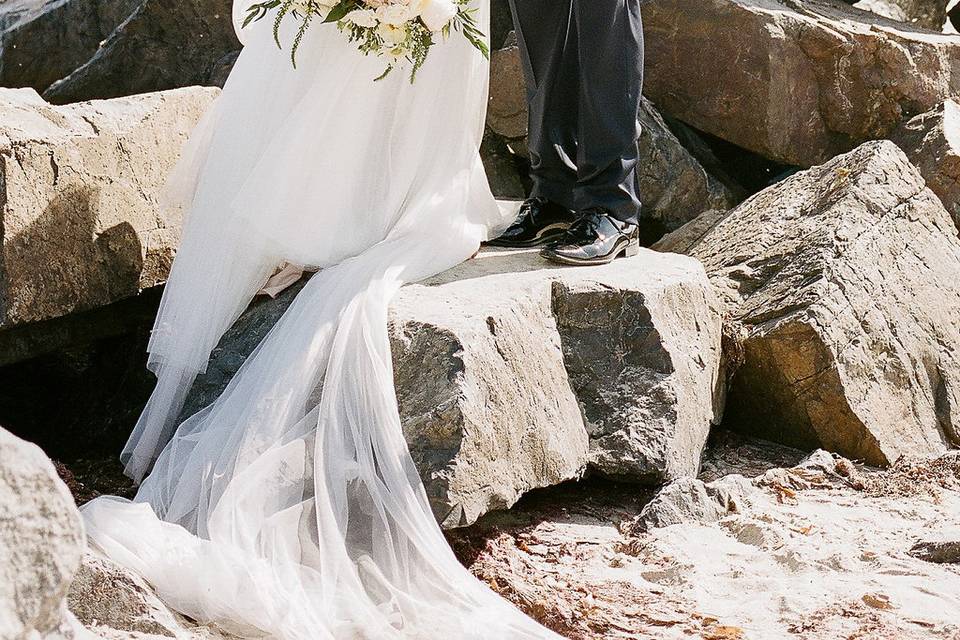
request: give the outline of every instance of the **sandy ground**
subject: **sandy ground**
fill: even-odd
[[[455,547],[474,573],[531,614],[569,638],[829,639],[960,638],[960,564],[933,564],[910,555],[910,550],[919,539],[960,539],[960,455],[924,464],[901,464],[888,471],[868,470],[823,454],[829,464],[794,467],[801,455],[788,449],[727,436],[709,454],[703,479],[710,481],[738,472],[753,478],[738,511],[713,524],[686,523],[642,533],[631,523],[647,499],[642,492],[596,482],[531,496],[509,514],[491,515],[471,530],[450,535]]]
[[[739,487],[737,508],[714,523],[693,521],[645,532],[637,518],[653,496],[652,490],[593,479],[531,493],[509,512],[488,515],[473,527],[447,533],[461,561],[497,591],[539,620],[572,640],[643,638],[862,640],[960,639],[960,563],[938,565],[910,554],[919,541],[954,541],[948,556],[960,561],[960,452],[924,463],[903,462],[886,471],[867,469],[822,452],[810,460],[805,453],[720,431],[712,437],[700,479],[713,485]],[[101,492],[121,492],[130,488],[114,462],[94,461],[59,468],[80,503]],[[98,634],[115,639],[143,637],[134,633],[97,628]],[[186,624],[184,639],[210,638]]]

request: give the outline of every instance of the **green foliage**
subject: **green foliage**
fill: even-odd
[[[468,7],[471,0],[458,0],[458,12],[454,19],[444,29],[445,33],[445,37],[449,37],[449,30],[452,25],[455,30],[462,33],[473,46],[480,51],[485,58],[489,59],[490,55],[490,51],[486,36],[478,26],[476,17],[477,9]]]
[[[358,7],[358,2],[355,0],[344,0],[333,7],[323,22],[326,23],[336,23],[342,20],[349,13]]]
[[[353,10],[369,8],[363,0],[343,0],[332,8],[321,22],[325,24],[335,23],[340,31],[345,33],[349,41],[357,44],[359,50],[365,55],[375,54],[392,58],[384,72],[374,81],[384,79],[402,60],[411,64],[410,82],[414,82],[417,74],[427,60],[430,50],[435,43],[433,34],[419,18],[405,24],[406,35],[403,41],[395,44],[385,41],[376,28],[362,27],[346,19]],[[282,48],[280,29],[285,18],[291,16],[300,22],[291,49],[291,62],[296,69],[296,54],[311,24],[320,13],[318,5],[311,0],[266,0],[250,5],[243,23],[244,28],[254,22],[261,20],[274,11],[273,37],[278,47]],[[477,23],[477,9],[470,7],[471,0],[456,0],[457,13],[441,32],[443,38],[447,39],[455,32],[461,35],[487,59],[491,53],[485,35]]]
[[[280,41],[279,31],[284,17],[289,13],[295,1],[296,0],[285,0],[280,6],[275,19],[273,29],[274,39],[279,49],[283,46]]]
[[[314,6],[311,1],[307,6],[306,10],[302,19],[302,22],[295,37],[293,45],[291,49],[291,60],[294,68],[296,68],[296,54],[298,49],[314,15],[315,15]]]

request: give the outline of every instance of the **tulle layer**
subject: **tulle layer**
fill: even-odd
[[[483,179],[475,147],[482,132],[486,61],[461,37],[437,46],[413,85],[401,71],[373,83],[385,66],[382,58],[361,55],[331,24],[314,27],[298,52],[298,69],[293,68],[288,53],[274,45],[271,20],[263,20],[245,30],[246,46],[218,101],[198,125],[162,197],[166,206],[184,210],[184,239],[172,269],[149,346],[149,365],[161,382],[122,454],[129,475],[140,480],[175,428],[184,389],[206,366],[211,350],[282,260],[320,269],[336,264],[389,237],[415,229],[425,244],[449,231],[447,225],[493,225],[501,218]],[[466,180],[469,184],[466,207],[430,214],[442,218],[439,225],[425,213],[430,202]],[[297,23],[287,22],[281,32],[283,43],[293,40]]]
[[[403,437],[393,389],[385,303],[407,277],[420,276],[399,265],[417,243],[406,237],[379,244],[360,256],[320,272],[314,277],[215,404],[183,423],[132,503],[116,498],[97,499],[83,508],[90,538],[109,555],[143,575],[170,606],[198,620],[216,623],[233,633],[249,637],[362,639],[492,639],[557,637],[524,616],[475,579],[456,561],[437,525]]]
[[[487,64],[466,42],[456,38],[436,48],[413,86],[401,72],[373,84],[383,62],[360,56],[333,27],[318,28],[303,42],[297,72],[274,46],[265,23],[246,35],[246,46],[218,102],[199,127],[170,183],[168,202],[188,209],[184,240],[166,289],[149,351],[159,384],[123,454],[129,474],[140,479],[157,459],[133,501],[103,496],[82,508],[90,540],[110,557],[143,575],[170,606],[198,620],[242,636],[290,639],[468,639],[559,638],[502,600],[459,565],[439,529],[404,439],[395,397],[387,325],[387,304],[403,283],[428,277],[467,259],[502,216],[491,196],[478,155],[486,96]],[[178,425],[177,417],[184,396],[221,336],[283,259],[320,268],[215,403]]]

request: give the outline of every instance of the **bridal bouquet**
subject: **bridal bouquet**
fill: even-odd
[[[243,27],[260,20],[274,11],[274,38],[280,47],[279,29],[284,19],[291,16],[298,20],[299,26],[291,50],[291,59],[295,68],[297,50],[310,26],[315,23],[333,24],[366,55],[372,54],[386,58],[387,68],[376,80],[382,79],[396,67],[406,63],[412,64],[411,83],[427,58],[430,50],[438,37],[447,38],[454,32],[460,33],[485,56],[489,58],[489,49],[483,33],[478,27],[475,8],[468,7],[471,0],[267,0],[250,6]]]

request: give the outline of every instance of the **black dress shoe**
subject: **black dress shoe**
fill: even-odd
[[[542,198],[530,198],[522,204],[517,220],[497,238],[487,242],[487,246],[510,248],[527,248],[545,245],[562,237],[576,219],[574,212],[559,205]]]
[[[592,209],[584,212],[578,220],[572,225],[563,238],[543,248],[539,254],[552,262],[570,265],[596,265],[609,263],[621,256],[636,256],[640,249],[637,226],[618,222],[602,209]]]

